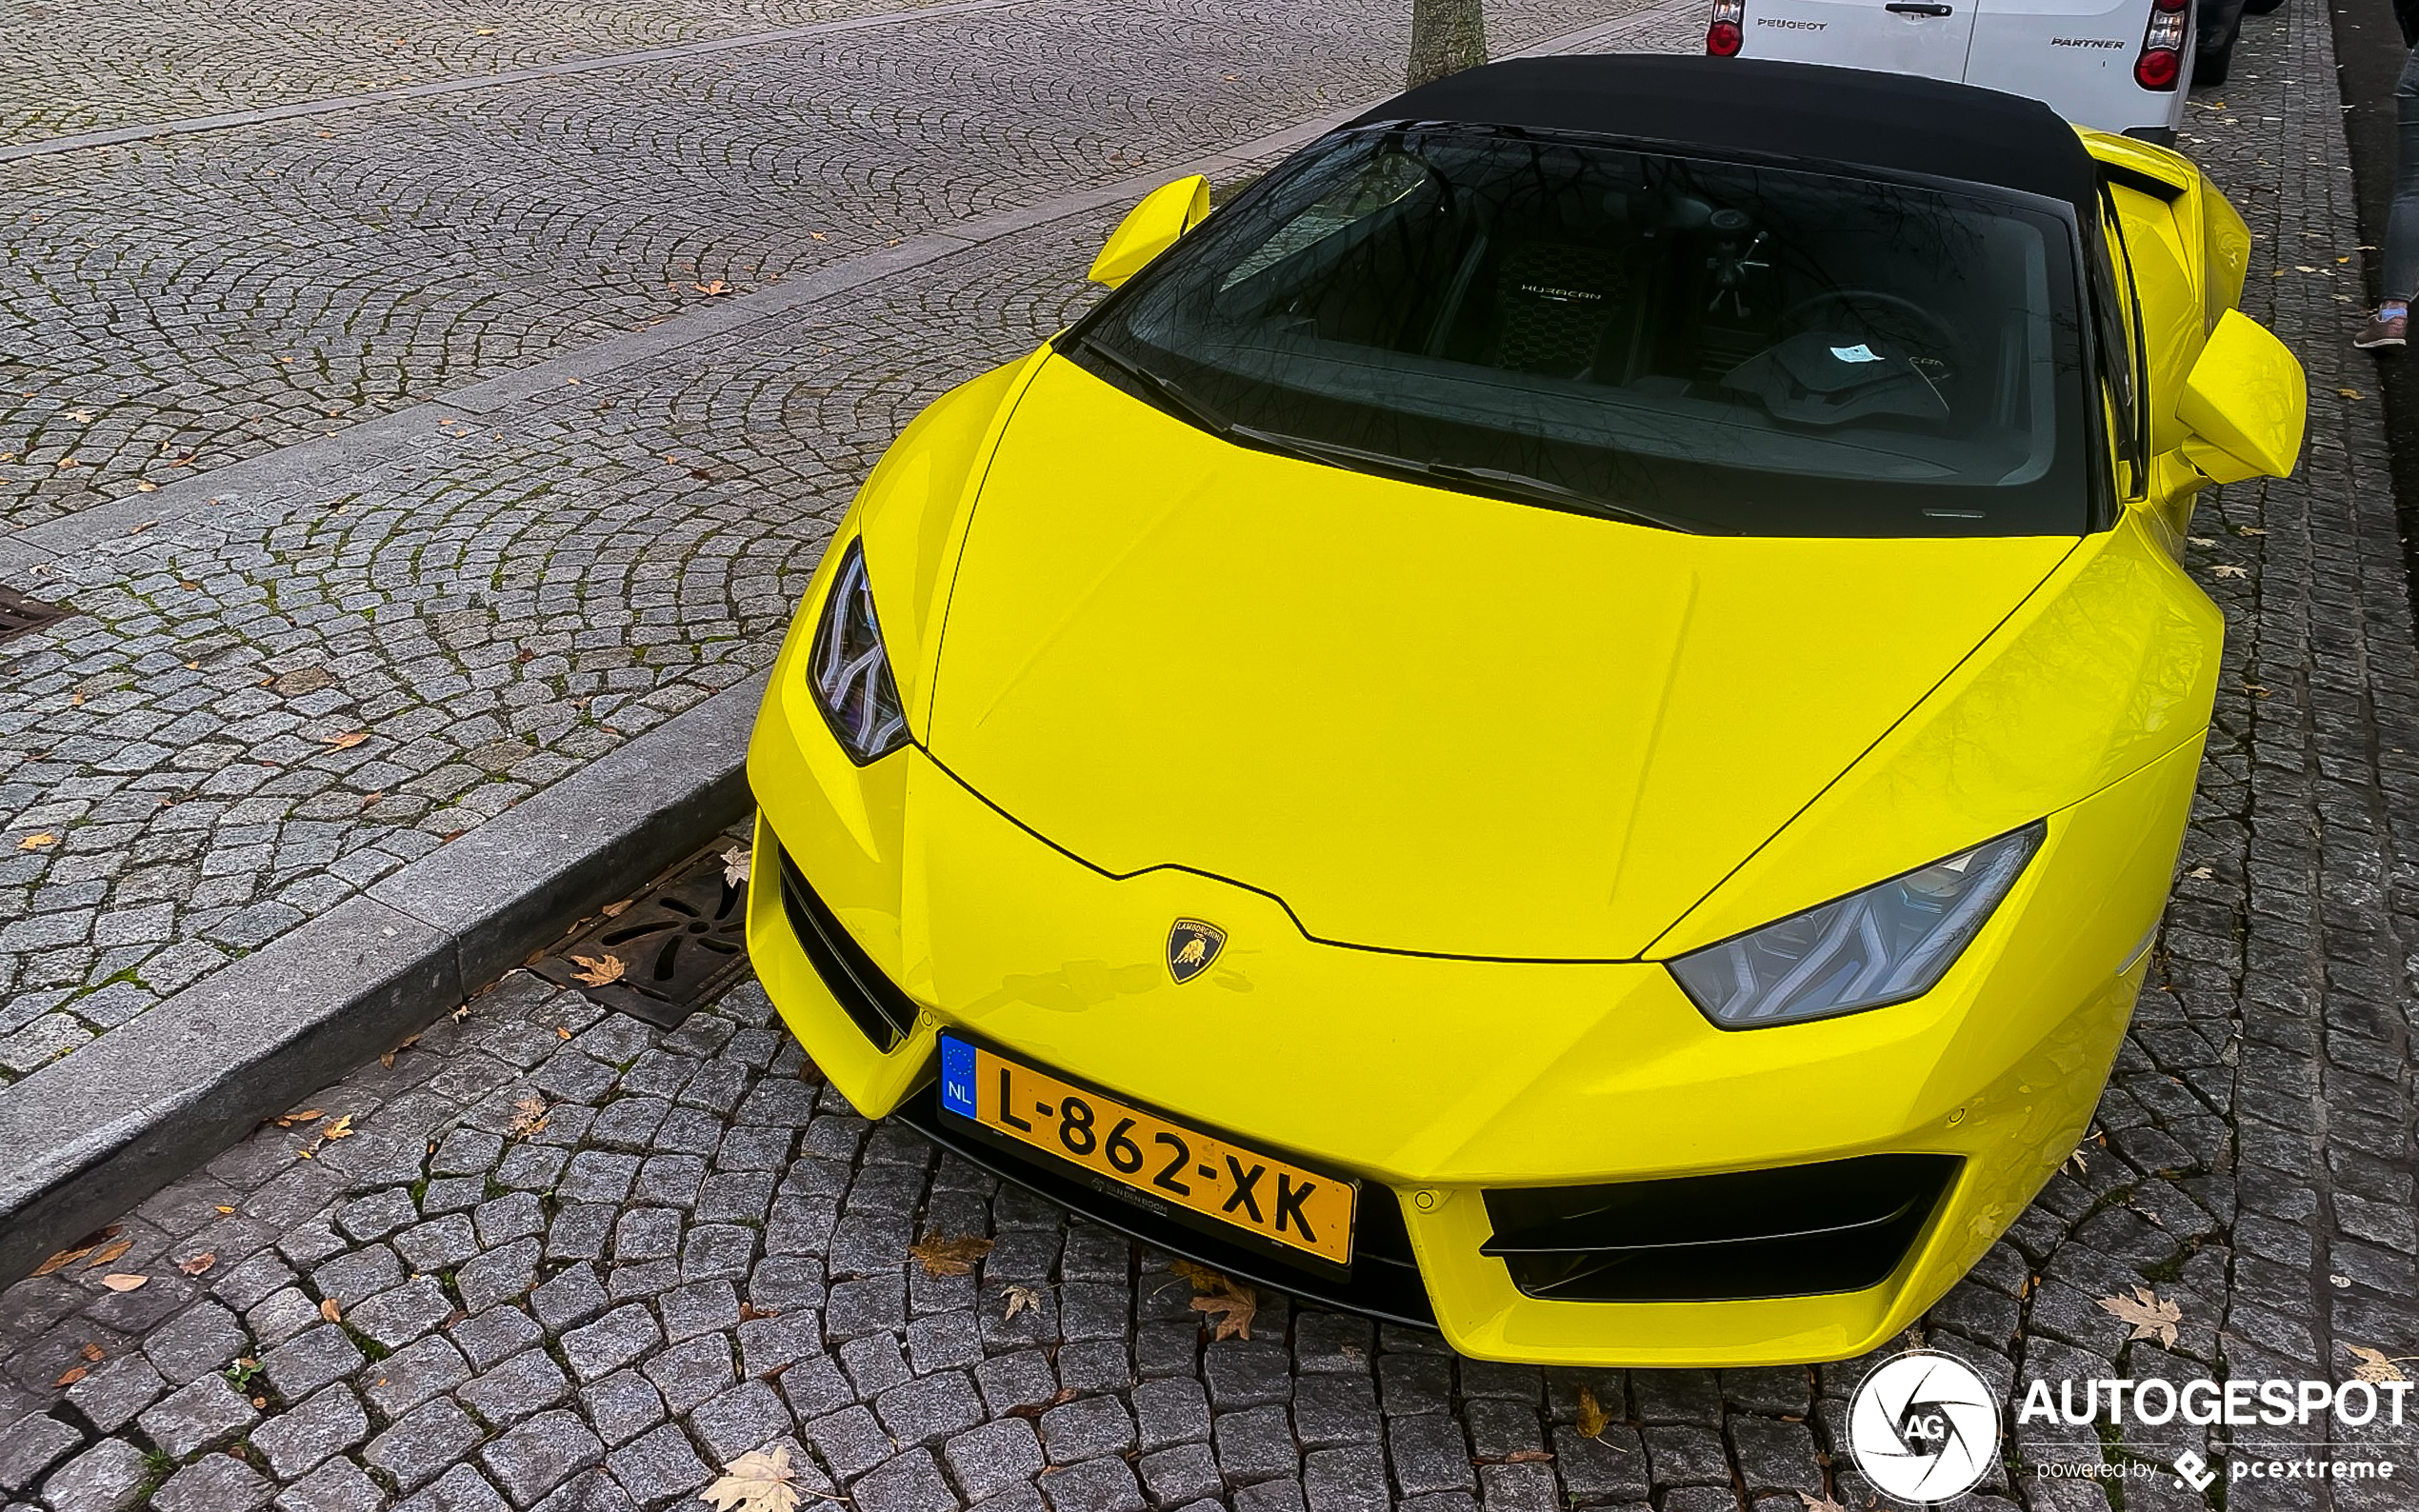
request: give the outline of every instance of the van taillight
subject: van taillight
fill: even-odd
[[[2134,78],[2141,89],[2169,92],[2177,87],[2182,71],[2182,49],[2188,26],[2188,8],[2192,0],[2154,0],[2143,45],[2134,66]]]
[[[1706,36],[1705,45],[1707,53],[1711,56],[1729,57],[1739,55],[1743,42],[1744,0],[1714,0],[1711,17]]]

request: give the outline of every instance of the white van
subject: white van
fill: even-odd
[[[2036,98],[2077,124],[2171,144],[2190,80],[2195,24],[2193,0],[1715,0],[1705,46],[1710,55],[1780,59],[1935,77]]]

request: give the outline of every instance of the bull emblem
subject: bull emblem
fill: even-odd
[[[1213,925],[1191,919],[1178,919],[1171,927],[1166,948],[1168,965],[1176,984],[1183,985],[1196,978],[1217,958],[1226,941],[1225,931]]]

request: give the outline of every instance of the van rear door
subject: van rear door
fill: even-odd
[[[2070,122],[2116,132],[2167,116],[2172,94],[2152,96],[2135,84],[2132,69],[2143,41],[2149,6],[2135,0],[1991,0],[1976,20],[1966,83],[2039,99]]]
[[[1741,54],[1957,80],[1966,76],[1969,49],[1975,26],[1976,0],[1745,0]]]

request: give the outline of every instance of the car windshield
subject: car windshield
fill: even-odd
[[[1495,129],[1391,125],[1327,137],[1208,221],[1077,327],[1060,350],[1139,397],[1237,442],[1335,465],[1680,529],[1785,536],[2079,535],[2090,517],[2083,346],[2068,222],[2024,204],[1884,179],[1725,161]]]

